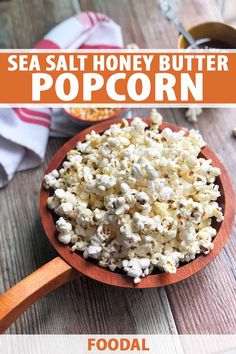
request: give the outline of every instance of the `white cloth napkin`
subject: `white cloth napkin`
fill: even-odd
[[[0,188],[6,185],[13,177],[15,172],[36,167],[43,161],[49,136],[60,137],[68,137],[73,135],[78,131],[78,127],[64,114],[62,109],[38,108],[31,108],[23,107],[12,109],[13,108],[0,109]],[[37,44],[35,48],[40,49],[75,49],[114,48],[119,49],[123,47],[123,41],[121,28],[113,21],[104,14],[89,12],[83,12],[66,20],[54,28]]]

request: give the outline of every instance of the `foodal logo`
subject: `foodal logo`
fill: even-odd
[[[133,351],[140,352],[147,352],[150,350],[146,342],[146,338],[123,338],[125,337],[117,338],[96,338],[92,337],[94,338],[88,338],[88,344],[87,348],[89,352],[96,351],[94,352],[100,351],[104,351],[125,352],[129,351],[130,352],[135,352]]]

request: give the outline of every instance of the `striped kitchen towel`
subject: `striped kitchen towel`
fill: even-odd
[[[38,108],[31,108],[23,107],[12,109],[13,108],[0,109],[0,188],[6,185],[13,177],[15,172],[36,167],[43,161],[49,136],[66,137],[74,135],[78,128],[64,114],[62,109]],[[38,43],[35,48],[40,49],[89,49],[114,48],[118,49],[123,47],[123,41],[121,27],[104,14],[90,12],[83,12],[66,20],[54,28]]]

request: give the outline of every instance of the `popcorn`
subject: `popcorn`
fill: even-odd
[[[131,44],[127,44],[126,47],[126,48],[131,50],[135,50],[139,49],[139,46],[135,43],[129,43]]]
[[[152,125],[155,127],[159,128],[159,127],[162,123],[163,120],[161,115],[154,109],[152,109],[151,113],[151,117]]]
[[[196,122],[198,121],[198,117],[202,114],[203,111],[201,107],[197,106],[196,107],[192,107],[188,108],[188,109],[185,114],[186,117],[189,122]]]
[[[147,178],[153,180],[157,179],[158,175],[157,171],[155,169],[152,165],[147,165],[146,168]]]
[[[99,190],[105,191],[105,190],[113,187],[114,185],[115,187],[116,181],[117,181],[115,177],[110,176],[106,175],[102,175],[98,174],[97,176],[96,174],[97,185]]]
[[[71,234],[59,234],[58,239],[61,243],[68,244],[71,242]]]
[[[48,198],[47,203],[48,208],[53,210],[58,208],[60,206],[60,202],[59,199],[58,199],[53,196],[52,196]]]
[[[59,199],[61,199],[65,196],[66,192],[62,189],[56,189],[54,193],[55,196]]]
[[[138,260],[138,263],[141,269],[144,269],[149,268],[150,264],[150,259],[146,258],[142,258]]]
[[[61,217],[57,220],[56,224],[57,230],[62,233],[66,234],[70,232],[71,230],[72,232],[72,227],[71,223],[66,221],[63,217]]]
[[[56,225],[56,227],[59,232],[58,240],[62,243],[67,244],[68,244],[71,242],[72,234],[72,225],[63,218],[61,217],[57,220]]]
[[[88,256],[95,259],[98,259],[101,253],[102,249],[102,247],[98,246],[89,246],[87,250]]]
[[[138,179],[140,179],[144,178],[144,174],[142,170],[142,166],[139,164],[134,164],[131,171],[134,176]]]
[[[58,171],[54,169],[54,170],[49,173],[50,174],[45,175],[44,180],[44,187],[47,189],[54,188],[54,189],[59,187],[59,180],[58,182],[59,173]]]
[[[73,205],[70,203],[63,203],[65,202],[61,203],[59,207],[56,210],[56,211],[58,214],[63,216],[64,215],[70,215],[70,213],[71,213],[73,209]]]
[[[160,200],[165,202],[166,201],[170,200],[171,198],[174,194],[174,192],[172,188],[168,187],[164,187],[160,190],[159,195]]]
[[[214,247],[213,240],[216,234],[212,221],[213,217],[218,223],[223,220],[223,212],[217,201],[220,195],[219,186],[214,183],[221,170],[213,166],[211,161],[198,156],[205,143],[197,131],[191,130],[187,136],[184,130],[175,132],[168,128],[158,131],[163,119],[160,114],[152,109],[151,118],[152,123],[149,128],[140,118],[135,118],[130,124],[125,119],[119,124],[114,124],[101,135],[94,132],[86,136],[85,142],[78,142],[75,149],[71,150],[59,171],[54,170],[44,177],[44,188],[53,190],[47,202],[49,208],[59,216],[56,225],[58,232],[58,240],[66,245],[70,244],[72,251],[83,252],[83,257],[96,259],[99,265],[112,271],[122,269],[137,284],[144,277],[152,273],[155,268],[168,273],[175,273],[182,262],[189,262],[201,253],[208,254]]]
[[[136,194],[136,200],[138,204],[143,205],[144,205],[149,202],[149,195],[148,197],[147,193],[143,192],[140,192]]]

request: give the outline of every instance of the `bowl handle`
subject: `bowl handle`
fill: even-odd
[[[18,283],[1,296],[0,297],[0,333],[3,333],[23,312],[39,299],[53,290],[65,283],[79,276],[80,274],[66,263],[62,258],[57,257],[41,267]]]

